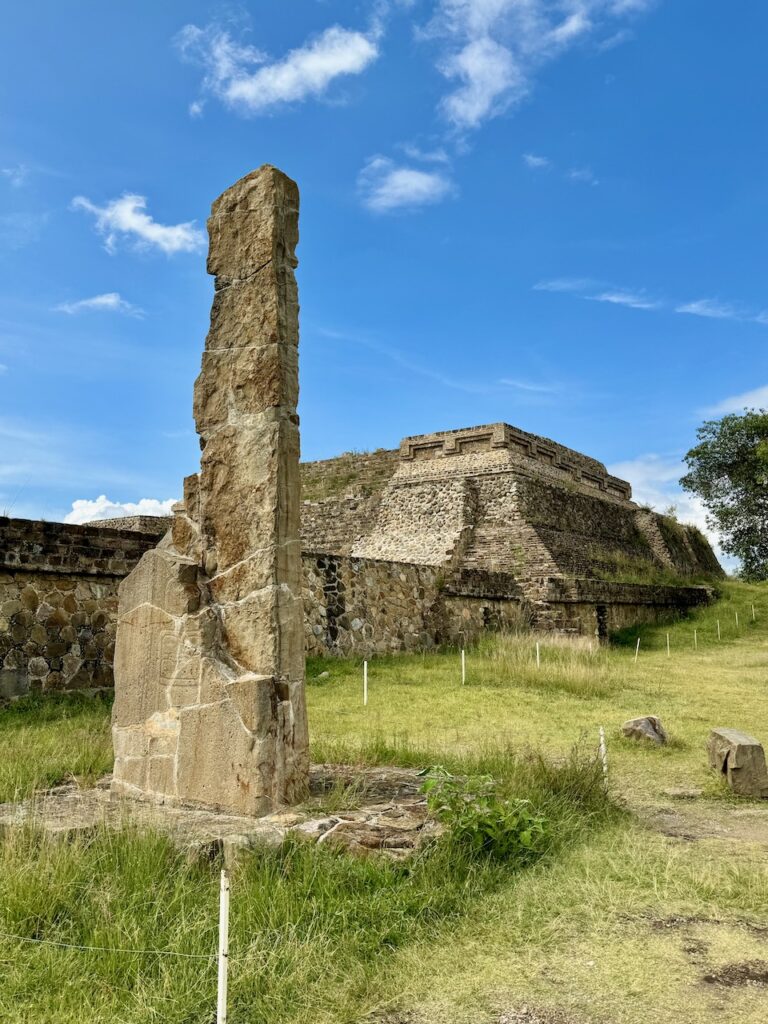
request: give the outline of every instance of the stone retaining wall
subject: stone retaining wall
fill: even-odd
[[[138,533],[128,530],[0,518],[0,697],[15,696],[33,689],[50,691],[111,688],[116,627],[117,587],[145,551],[154,546],[167,527],[163,520],[155,534]]]
[[[525,613],[522,593],[511,578],[493,574],[464,572],[447,580],[440,569],[435,566],[303,552],[306,647],[309,655],[334,654],[342,655],[424,650],[447,644],[470,644],[485,631],[516,627]]]
[[[541,575],[522,584],[503,564],[498,572],[467,564],[457,568],[355,557],[305,549],[302,558],[306,645],[308,654],[359,655],[430,649],[443,644],[469,644],[487,630],[515,628],[521,625],[600,636],[633,623],[664,621],[712,597],[705,587],[663,587],[581,579],[563,579],[547,573],[545,561],[536,563]],[[118,586],[146,550],[154,547],[168,526],[165,520],[142,524],[149,534],[107,527],[77,526],[0,518],[0,697],[13,697],[32,690],[51,691],[111,689]],[[530,537],[520,537],[532,553]]]

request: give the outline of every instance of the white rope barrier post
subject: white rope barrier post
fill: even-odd
[[[368,663],[366,659],[363,664],[363,705],[367,707],[368,701]]]
[[[698,648],[697,634],[697,630],[695,628],[694,631],[694,649],[697,650]]]
[[[735,612],[735,619],[736,627],[738,630],[739,626],[739,617],[737,609]]]
[[[608,761],[606,740],[604,727],[600,725],[599,732],[599,749],[602,765],[604,783],[607,789],[608,783]]]
[[[667,631],[666,637],[667,651],[667,657],[669,658],[671,657],[670,646],[670,635]]]
[[[228,870],[222,870],[220,884],[219,927],[217,1009],[216,1024],[227,1024],[227,986],[228,982],[229,926],[230,882]]]
[[[722,640],[721,639],[721,630],[720,621],[718,618],[717,623],[717,633],[718,641]]]
[[[634,659],[634,662],[637,663],[640,646],[640,637],[638,637],[636,647]]]
[[[753,603],[751,606],[752,615],[752,619],[754,622],[756,618],[755,613],[755,607]]]
[[[536,663],[537,669],[541,667],[540,654],[540,644],[537,640],[536,645]]]
[[[461,650],[461,682],[462,686],[465,685],[466,679],[466,665],[465,650],[463,647]]]

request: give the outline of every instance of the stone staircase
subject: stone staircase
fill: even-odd
[[[523,554],[511,528],[506,524],[482,523],[475,527],[461,563],[464,568],[519,574],[522,568]]]

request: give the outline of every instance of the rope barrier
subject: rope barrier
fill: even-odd
[[[0,931],[0,939],[10,940],[34,944],[47,945],[62,948],[72,949],[80,951],[116,953],[135,955],[173,956],[183,958],[201,960],[218,960],[218,953],[204,954],[187,953],[171,950],[143,949],[100,946],[89,946],[49,939],[29,937]]]

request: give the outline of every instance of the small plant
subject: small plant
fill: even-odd
[[[498,791],[498,785],[494,779],[485,775],[460,778],[453,776],[444,767],[438,766],[432,769],[422,788],[427,797],[428,807],[433,817],[448,827],[451,839],[475,855],[484,855],[500,860],[510,860],[525,864],[534,859],[544,851],[549,835],[548,823],[544,817],[535,815],[528,800],[503,798]]]

